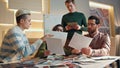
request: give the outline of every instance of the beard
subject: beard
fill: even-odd
[[[91,34],[95,33],[97,31],[95,30],[88,29],[88,33]]]

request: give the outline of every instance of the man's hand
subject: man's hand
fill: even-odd
[[[92,50],[89,46],[88,48],[82,48],[81,51],[82,53],[87,55],[90,56],[92,54]]]
[[[69,25],[68,24],[65,28],[67,31],[72,30],[70,29],[74,29]]]
[[[82,29],[81,28],[81,26],[77,24],[74,24],[73,27],[73,29],[78,30]]]
[[[50,51],[49,50],[45,50],[44,52],[44,56],[46,56],[50,55]]]
[[[74,54],[80,54],[81,51],[76,49],[73,49],[72,52]]]
[[[21,60],[21,62],[22,62],[30,60],[34,58],[34,56],[28,56],[26,57],[25,57],[19,60]]]

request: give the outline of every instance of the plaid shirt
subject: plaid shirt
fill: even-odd
[[[14,26],[16,27],[11,28],[6,34],[3,40],[2,44],[0,48],[0,60],[4,61],[2,62],[6,61],[9,62],[7,61],[19,60],[24,57],[28,56],[34,53],[37,48],[41,45],[42,41],[43,40],[38,40],[34,43],[31,45],[30,45],[28,40],[26,36],[23,32],[19,26]]]

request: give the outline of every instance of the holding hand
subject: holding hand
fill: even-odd
[[[44,56],[46,56],[50,55],[50,51],[49,50],[45,50],[44,52]]]
[[[74,54],[80,54],[81,51],[76,49],[73,49],[72,52]]]
[[[82,48],[81,51],[82,53],[87,55],[90,56],[92,54],[92,50],[89,46],[88,48]]]
[[[72,30],[70,29],[79,30],[81,29],[81,26],[76,23],[72,22],[74,23],[70,23],[64,28],[67,30]]]
[[[75,23],[73,28],[76,30],[80,30],[81,28],[81,26],[77,24],[76,25]]]
[[[65,28],[67,31],[73,29],[70,25],[67,25]]]

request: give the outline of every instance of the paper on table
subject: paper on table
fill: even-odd
[[[79,34],[78,33],[74,33],[74,34],[69,44],[69,46],[74,47],[72,48],[79,49],[84,48],[89,46],[89,45],[92,40],[93,39]]]

